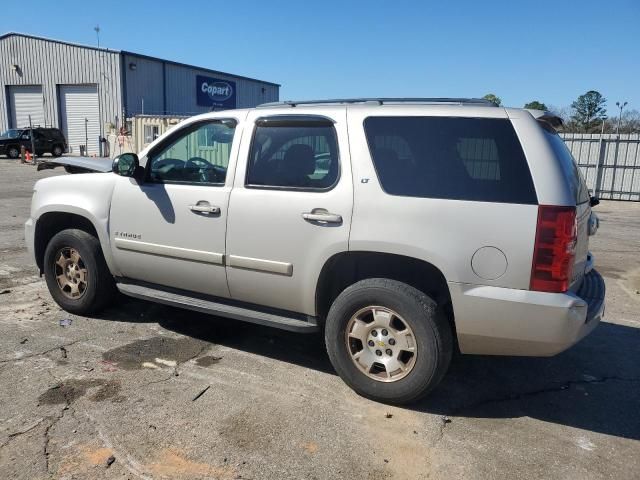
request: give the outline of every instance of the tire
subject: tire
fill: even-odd
[[[19,158],[20,156],[20,148],[12,145],[12,146],[7,147],[7,154],[8,158],[15,159]]]
[[[347,288],[339,295],[330,308],[325,325],[325,343],[331,363],[344,382],[359,394],[372,400],[393,404],[408,404],[425,396],[440,382],[447,370],[452,356],[453,346],[452,332],[448,320],[438,311],[436,302],[422,292],[404,283],[388,279],[374,278],[360,281]],[[389,373],[380,369],[381,364],[374,363],[372,369],[367,374],[359,362],[366,358],[391,362],[392,368],[401,359],[404,366]],[[391,319],[392,328],[380,330],[377,319]],[[351,338],[353,332],[369,332],[366,336],[366,342]],[[363,344],[359,361],[351,357],[359,352],[359,344]],[[414,354],[403,349],[414,345]],[[357,323],[365,328],[349,328]],[[375,314],[366,310],[373,306]],[[372,318],[371,324],[365,322]],[[377,357],[380,352],[383,356]]]
[[[64,151],[63,147],[59,145],[55,145],[52,150],[51,152],[52,156],[57,157],[61,157],[64,152]]]
[[[110,303],[116,292],[115,282],[104,259],[99,241],[96,237],[82,230],[74,229],[67,229],[56,234],[49,242],[45,251],[43,264],[46,282],[50,293],[59,306],[70,313],[82,315],[100,311]],[[70,272],[70,277],[65,276],[65,272]],[[77,279],[72,273],[77,272]],[[64,289],[61,284],[66,282]]]

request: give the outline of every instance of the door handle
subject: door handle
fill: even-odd
[[[198,213],[219,214],[220,212],[220,207],[210,205],[208,202],[203,201],[199,201],[196,205],[189,205],[189,209],[194,212]]]
[[[342,216],[337,214],[330,213],[324,209],[314,209],[310,212],[302,213],[302,218],[307,221],[311,222],[328,223],[333,223],[337,224],[342,223]]]

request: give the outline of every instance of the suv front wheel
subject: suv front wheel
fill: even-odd
[[[112,299],[116,291],[115,282],[104,259],[99,241],[96,237],[82,230],[74,229],[67,229],[56,234],[47,245],[44,256],[44,270],[46,282],[50,293],[58,305],[68,312],[76,314],[86,314],[96,312],[107,306]]]
[[[7,156],[11,159],[15,159],[19,158],[20,154],[20,148],[16,146],[12,145],[7,148]]]
[[[452,355],[453,344],[451,328],[433,300],[422,292],[404,283],[389,279],[375,278],[360,281],[349,287],[340,294],[331,307],[326,321],[325,336],[326,347],[332,364],[342,379],[358,393],[365,397],[378,401],[396,404],[410,403],[428,394],[440,381],[446,372]]]

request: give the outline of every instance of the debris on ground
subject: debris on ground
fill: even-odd
[[[106,461],[106,468],[108,468],[114,463],[116,459],[115,456],[112,455],[108,457]]]
[[[23,338],[19,343],[23,345],[28,342],[28,338]]]
[[[452,420],[447,416],[446,415],[441,417],[442,421],[442,422],[446,424],[451,423]]]
[[[385,414],[385,418],[387,418],[388,419],[393,417],[393,414],[389,412],[386,412]]]
[[[209,390],[210,386],[207,386],[207,387],[200,391],[192,400],[192,401],[196,401],[197,400],[205,393]]]
[[[172,360],[168,360],[160,358],[156,358],[155,361],[155,362],[160,364],[163,365],[171,367],[176,367],[177,363],[176,361]]]
[[[100,362],[103,366],[102,371],[105,372],[114,372],[118,370],[117,365],[117,363],[111,361],[105,360],[101,360]]]
[[[63,346],[61,346],[60,349],[61,355],[63,359],[66,359],[67,357],[67,351],[65,347]]]
[[[11,292],[11,290],[9,289],[4,289],[0,291],[0,294],[7,294]]]
[[[59,324],[60,326],[65,327],[70,326],[72,323],[72,319],[68,318],[67,318],[59,320]]]

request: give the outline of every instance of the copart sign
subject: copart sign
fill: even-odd
[[[216,109],[225,108],[236,108],[236,83],[231,81],[196,75],[196,87],[197,105],[202,106],[215,107]]]

